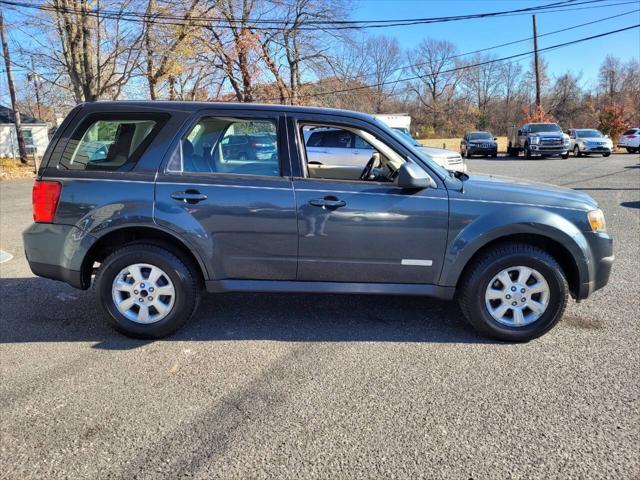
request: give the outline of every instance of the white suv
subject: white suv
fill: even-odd
[[[633,128],[624,132],[619,138],[617,143],[617,147],[622,148],[626,148],[627,152],[631,153],[635,153],[640,151],[640,128]]]

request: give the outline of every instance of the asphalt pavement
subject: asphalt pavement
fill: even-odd
[[[30,181],[0,182],[0,248],[14,257],[0,264],[0,478],[20,479],[37,478],[322,478],[640,478],[640,290],[640,156],[621,154],[608,157],[532,160],[500,158],[470,160],[471,170],[553,183],[585,191],[600,203],[615,241],[616,260],[609,285],[579,305],[571,301],[562,322],[546,336],[526,344],[506,344],[480,338],[465,322],[456,304],[423,298],[320,295],[229,294],[205,297],[193,322],[168,340],[148,342],[128,339],[108,328],[94,306],[92,294],[52,281],[33,277],[23,256],[20,233],[31,221]]]

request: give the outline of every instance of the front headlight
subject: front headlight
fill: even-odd
[[[589,223],[591,227],[594,232],[606,232],[606,225],[604,215],[602,210],[598,209],[594,210],[588,212],[588,217]]]
[[[536,136],[532,136],[530,139],[531,144],[535,144],[535,145],[539,144],[540,140],[540,138]]]

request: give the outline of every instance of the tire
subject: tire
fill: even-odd
[[[636,152],[638,149],[631,147],[626,147],[627,152],[632,154],[636,153]]]
[[[491,155],[492,158],[497,158],[497,153],[494,153],[492,154]]]
[[[605,157],[605,158],[610,156],[612,154],[609,152],[605,153],[603,153],[603,157]]]
[[[575,145],[573,151],[575,157],[582,157],[582,153],[578,145]]]
[[[469,149],[467,148],[465,152],[467,154],[465,155],[467,159],[471,159],[472,157],[472,156]]]
[[[459,287],[458,300],[463,313],[472,326],[481,334],[495,339],[518,342],[529,341],[542,335],[555,326],[563,315],[567,302],[569,289],[567,281],[560,266],[554,258],[542,249],[523,243],[505,243],[490,250],[474,261],[466,271]],[[519,326],[507,325],[495,319],[490,313],[486,303],[485,296],[490,283],[500,271],[517,266],[528,267],[544,278],[548,286],[546,310],[533,322]],[[513,314],[514,310],[509,307],[509,311]],[[505,287],[504,291],[510,294]]]
[[[116,251],[104,260],[96,275],[93,286],[98,307],[102,310],[109,323],[118,331],[128,336],[136,338],[155,339],[167,336],[174,332],[190,319],[197,309],[201,292],[198,276],[192,267],[169,250],[156,245],[144,243],[136,243],[125,246]],[[141,283],[149,280],[152,267],[163,273],[154,284],[158,291],[168,285],[173,291],[172,295],[158,295],[155,299],[155,305],[162,301],[163,308],[167,308],[167,313],[160,313],[148,299],[153,299],[154,287]],[[114,297],[127,299],[132,296],[134,305],[124,313],[116,305]],[[122,293],[113,286],[116,278],[127,278],[125,284],[131,282]],[[132,276],[123,276],[122,272],[129,268],[141,272],[141,281],[136,282]],[[145,306],[149,319],[149,323],[142,323],[142,317],[137,321],[127,317],[140,317],[141,306]],[[139,287],[144,285],[145,299]],[[142,265],[142,270],[133,268],[134,265]],[[158,320],[154,321],[152,316],[157,316]],[[133,290],[136,285],[139,290]]]
[[[565,153],[567,154],[561,154],[561,158],[564,159],[568,159],[569,155],[569,152]]]
[[[533,158],[532,157],[530,149],[528,144],[525,144],[524,153],[525,159],[529,160]]]

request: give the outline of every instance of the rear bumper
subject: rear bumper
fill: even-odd
[[[95,237],[87,234],[75,226],[38,223],[34,223],[23,232],[23,241],[27,260],[32,271],[35,275],[65,282],[76,288],[85,289],[89,287],[87,280],[82,278],[82,272],[83,262],[88,251],[95,241]]]
[[[606,234],[601,234],[589,233],[587,239],[591,252],[591,256],[589,268],[589,279],[581,284],[579,290],[577,300],[581,300],[586,298],[607,284],[611,273],[613,263],[615,258],[613,250],[613,240]]]

